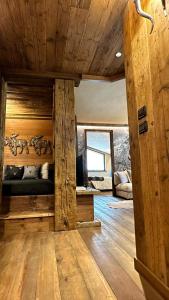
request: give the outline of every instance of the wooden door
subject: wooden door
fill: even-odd
[[[135,219],[137,257],[135,263],[136,268],[139,272],[165,299],[169,299],[169,52],[168,48],[169,40],[169,16],[165,17],[163,12],[161,0],[146,0],[142,2],[144,10],[148,12],[154,17],[155,23],[155,27],[153,33],[149,35],[151,26],[149,21],[142,18],[137,14],[134,6],[133,1],[129,1],[125,14],[124,21],[124,35],[125,65],[127,90],[130,136],[133,177],[134,207]],[[147,112],[147,116],[139,120],[138,117],[138,110],[146,105]],[[139,128],[145,120],[148,125],[148,131],[139,135]]]
[[[2,186],[3,168],[4,148],[4,138],[5,126],[6,108],[6,85],[7,85],[2,76],[1,74],[0,76],[0,213],[4,212],[3,211],[2,202]]]

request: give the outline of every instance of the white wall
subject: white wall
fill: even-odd
[[[122,80],[111,83],[102,81],[91,81],[85,80],[87,81],[81,81],[79,88],[75,88],[76,112],[77,117],[77,121],[83,123],[100,123],[121,124],[127,124],[128,122],[127,110],[126,89],[125,80]]]

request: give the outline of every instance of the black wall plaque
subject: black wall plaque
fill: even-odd
[[[142,134],[148,131],[148,125],[147,121],[142,122],[144,123],[139,124],[139,134]]]
[[[139,120],[147,116],[147,109],[145,105],[139,109],[138,112],[138,118]]]

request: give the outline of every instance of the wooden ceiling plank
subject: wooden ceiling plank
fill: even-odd
[[[110,55],[111,55],[112,58],[112,50],[114,49],[118,49],[118,47],[121,47],[121,41],[120,39],[122,31],[122,27],[121,25],[123,13],[125,7],[127,3],[127,0],[126,1],[122,0],[118,0],[118,1],[113,0],[114,6],[113,6],[111,14],[105,28],[104,33],[100,41],[91,66],[89,71],[90,73],[99,74],[106,74],[105,69],[105,64]],[[111,65],[115,67],[116,67],[111,60]],[[115,45],[114,39],[116,40],[116,44]],[[113,56],[115,55],[113,50]]]
[[[81,42],[78,53],[76,63],[76,67],[75,71],[77,72],[88,73],[89,69],[90,66],[97,48],[97,45],[102,35],[110,9],[112,1],[113,0],[103,0],[102,2],[94,0],[92,0],[89,11],[89,14],[86,26],[85,31],[82,37]]]
[[[55,42],[57,34],[58,29],[57,28],[57,21],[58,23],[57,17],[58,5],[58,1],[49,0],[47,1],[46,2],[46,66],[48,66],[48,70],[52,71],[56,71],[57,67],[56,60],[56,46]]]
[[[56,71],[59,70],[63,71],[62,70],[62,66],[63,62],[64,54],[66,43],[68,30],[69,26],[70,14],[71,4],[71,0],[66,0],[68,1],[60,1],[58,2],[57,19],[57,28],[55,41],[55,45],[56,53],[55,51],[56,63]]]
[[[17,64],[20,68],[21,66],[21,59],[18,52],[17,53],[16,40],[17,40],[16,31],[13,26],[11,20],[11,12],[9,8],[9,4],[11,4],[4,0],[1,4],[0,17],[1,15],[0,30],[1,35],[0,33],[1,42],[0,51],[1,65],[3,66],[7,65],[11,67]]]
[[[11,54],[16,60],[19,65],[20,66],[24,65],[25,67],[25,62],[23,54],[23,50],[22,37],[21,39],[23,27],[22,20],[20,17],[20,13],[19,8],[13,0],[9,1],[7,0],[6,3],[6,12],[8,16],[8,25],[6,24],[8,32],[8,35],[10,30],[10,38],[12,39],[14,48]],[[20,19],[20,26],[18,26],[17,18],[18,19]],[[13,14],[13,11],[15,11],[15,14]]]
[[[123,8],[128,0],[38,0],[34,1],[12,0],[1,1],[0,20],[0,67],[29,69],[35,71],[39,71],[48,72],[52,71],[101,75],[112,75],[123,70],[123,59],[116,61],[114,58],[114,51],[122,45],[122,41],[121,16],[123,12]],[[113,30],[119,26],[119,34],[114,35]]]
[[[46,0],[43,0],[39,1],[35,1],[36,20],[36,24],[37,40],[38,54],[39,70],[44,71],[46,68],[46,5],[45,7]]]
[[[67,72],[71,72],[69,71],[75,70],[75,63],[77,59],[77,56],[79,47],[81,40],[86,24],[88,14],[88,10],[87,9],[73,8],[72,6],[70,14],[70,20],[68,33],[65,50],[63,64],[63,69]]]
[[[36,18],[35,7],[35,1],[32,2],[28,1],[23,1],[21,0],[22,4],[22,10],[25,20],[25,33],[24,37],[25,43],[26,53],[29,66],[28,68],[38,70],[39,64],[38,42],[37,37]]]

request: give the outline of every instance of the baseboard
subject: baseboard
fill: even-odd
[[[169,287],[164,284],[154,273],[139,260],[137,259],[134,260],[135,268],[142,277],[149,282],[149,283],[153,288],[155,290],[163,297],[167,300],[169,299]]]

